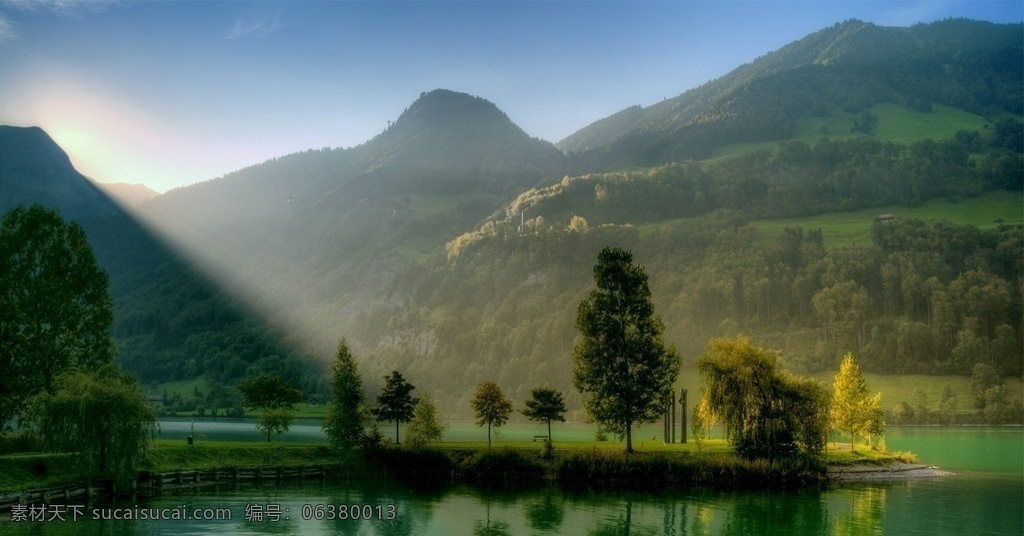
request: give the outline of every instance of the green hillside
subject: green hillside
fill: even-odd
[[[926,140],[953,140],[957,131],[979,132],[983,139],[990,139],[992,135],[991,119],[964,110],[939,104],[932,105],[930,111],[922,111],[893,103],[881,103],[866,109],[879,119],[871,137],[876,140],[905,144]],[[856,114],[834,109],[827,116],[818,117],[807,114],[796,120],[793,135],[787,140],[776,140],[760,142],[743,142],[724,145],[714,150],[706,160],[713,161],[742,155],[757,150],[775,150],[782,141],[801,141],[810,145],[825,137],[837,140],[859,138],[861,134],[852,130]],[[996,111],[997,116],[1008,112]]]
[[[871,244],[871,226],[880,214],[892,214],[895,218],[918,219],[928,223],[944,220],[960,225],[971,225],[983,229],[994,229],[999,225],[995,222],[1000,219],[1004,226],[1024,226],[1024,196],[1022,192],[992,191],[955,203],[945,199],[934,199],[916,207],[892,205],[841,213],[829,213],[800,218],[762,219],[752,221],[751,226],[757,230],[760,243],[767,245],[785,229],[799,227],[807,230],[818,229],[822,231],[825,247],[830,248]]]

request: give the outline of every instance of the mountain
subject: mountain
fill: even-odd
[[[129,367],[148,380],[206,377],[224,383],[263,370],[283,370],[306,392],[317,392],[339,337],[348,339],[371,397],[384,375],[397,369],[423,393],[433,394],[447,416],[467,416],[474,385],[493,379],[514,399],[522,400],[539,384],[562,389],[571,408],[580,407],[570,381],[575,309],[592,285],[592,266],[601,247],[628,247],[648,270],[656,309],[666,323],[666,337],[691,365],[710,337],[748,334],[759,344],[782,349],[786,367],[799,372],[831,369],[845,351],[855,351],[865,370],[892,373],[970,373],[973,364],[987,364],[1008,375],[1019,374],[1022,357],[1020,286],[1023,271],[1021,123],[1010,112],[1022,93],[1011,59],[1023,64],[1019,43],[1001,49],[1007,27],[958,20],[899,30],[850,21],[817,33],[656,107],[626,109],[578,133],[568,154],[525,133],[494,105],[481,98],[445,90],[425,92],[383,132],[356,148],[312,150],[272,159],[212,180],[168,192],[139,205],[136,214],[182,261],[212,282],[176,271],[148,246],[126,251],[153,238],[123,235],[96,248],[119,260],[110,271],[122,273],[125,319],[119,339]],[[898,207],[919,207],[940,198],[961,202],[981,195],[1009,196],[982,227],[905,219]],[[855,242],[790,219],[769,230],[749,220],[868,210],[898,214],[875,223],[875,212],[852,223],[871,238]],[[900,142],[850,131],[851,122],[874,112],[881,133],[898,117],[910,117],[922,127]],[[728,158],[687,162],[744,140],[763,143]],[[902,88],[923,72],[918,97],[908,100]],[[828,139],[807,138],[808,125],[833,129]],[[245,303],[245,310],[223,310],[218,303]],[[975,39],[988,44],[989,60],[976,48]],[[868,49],[870,41],[886,47],[882,53]],[[928,38],[934,50],[913,44]]]
[[[243,374],[270,371],[284,372],[296,385],[303,385],[307,392],[315,393],[319,374],[311,359],[282,344],[279,337],[269,332],[263,321],[232,297],[226,296],[110,199],[99,187],[76,171],[65,153],[42,129],[0,126],[0,211],[5,211],[19,203],[38,204],[59,209],[64,220],[74,220],[84,229],[100,265],[109,274],[109,290],[115,304],[113,332],[119,348],[118,361],[145,383],[205,377],[215,382],[233,383]]]
[[[140,183],[112,183],[96,182],[95,184],[109,196],[127,207],[132,207],[149,200],[161,194]]]
[[[67,154],[41,129],[37,127],[0,126],[0,211],[5,211],[20,203],[28,205],[35,203],[59,207],[66,218],[96,218],[119,214],[119,208],[94,184],[76,172]]]
[[[423,93],[388,129],[364,144],[353,148],[309,151],[274,159],[208,182],[174,190],[140,206],[140,216],[186,250],[196,262],[234,292],[274,311],[273,316],[286,330],[299,332],[315,351],[328,356],[355,317],[366,308],[395,298],[376,295],[377,288],[400,267],[421,262],[451,239],[474,226],[520,192],[546,178],[562,176],[568,167],[565,158],[552,144],[528,136],[490,101],[445,89]]]
[[[824,117],[844,118],[847,135],[854,115],[886,102],[927,112],[936,104],[963,109],[978,115],[1024,112],[1022,52],[1024,37],[1024,24],[1003,25],[958,19],[904,28],[882,27],[852,19],[817,32],[748,63],[715,80],[645,109],[629,108],[578,131],[557,144],[561,150],[577,155],[578,169],[659,165],[667,162],[706,158],[719,148],[734,143],[782,140],[792,137],[801,123]],[[827,134],[843,136],[844,132],[833,130]]]

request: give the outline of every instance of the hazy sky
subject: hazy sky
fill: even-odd
[[[212,178],[273,157],[311,148],[357,146],[380,132],[423,92],[442,87],[490,99],[530,135],[555,142],[598,119],[635,104],[646,106],[686,91],[814,31],[852,17],[886,26],[904,26],[950,17],[965,17],[998,22],[1020,22],[1024,17],[1024,3],[967,1],[881,2],[417,2],[125,2],[58,0],[0,0],[0,124],[43,126],[68,152],[79,171],[104,182],[141,182],[159,191]]]

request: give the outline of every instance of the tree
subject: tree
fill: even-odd
[[[996,370],[991,366],[986,364],[978,363],[973,366],[972,371],[970,389],[974,403],[974,407],[980,409],[984,409],[989,399],[989,394],[993,392],[992,389],[1001,386],[1003,383]]]
[[[713,339],[708,346],[707,353],[698,360],[698,368],[704,379],[706,396],[711,411],[719,416],[737,453],[748,459],[759,458],[773,459],[793,454],[798,448],[809,454],[817,454],[823,449],[827,435],[827,391],[816,382],[796,377],[779,370],[778,353],[753,346],[744,336],[733,339]]]
[[[114,364],[107,364],[94,371],[75,370],[65,372],[55,379],[52,393],[44,390],[34,397],[30,405],[30,423],[45,439],[45,448],[57,452],[79,452],[85,455],[79,459],[86,469],[123,475],[131,471],[135,463],[144,457],[146,443],[155,419],[135,378]]]
[[[332,366],[332,377],[331,382],[332,396],[323,427],[334,448],[350,449],[360,444],[363,433],[363,417],[361,407],[364,401],[361,379],[358,374],[354,358],[348,346],[346,339],[342,338],[339,342],[335,360]]]
[[[710,436],[710,431],[714,424],[716,417],[714,413],[711,409],[710,403],[705,391],[700,400],[693,408],[690,426],[699,450],[701,449],[703,440]]]
[[[857,435],[880,435],[884,429],[880,404],[880,393],[873,397],[869,396],[867,387],[855,358],[851,353],[847,353],[841,362],[839,371],[834,379],[832,401],[829,414],[832,428],[850,436],[851,451],[855,450],[854,442]]]
[[[263,374],[238,383],[237,387],[242,396],[242,406],[247,409],[261,411],[256,428],[266,434],[268,443],[275,436],[288,431],[291,422],[294,418],[293,404],[299,402],[302,397],[301,392],[296,389],[276,375],[272,374]]]
[[[513,409],[513,404],[504,395],[500,389],[494,382],[486,381],[478,385],[471,404],[476,416],[476,423],[479,427],[487,423],[488,431],[488,447],[491,447],[491,426],[500,427],[507,421]]]
[[[393,371],[390,376],[385,376],[385,387],[377,399],[378,407],[373,409],[373,413],[378,421],[395,421],[395,443],[399,445],[399,422],[408,422],[412,417],[418,399],[412,397],[411,392],[416,388],[405,381],[398,371]]]
[[[441,441],[444,432],[447,427],[438,421],[436,408],[432,400],[426,396],[418,400],[413,411],[413,415],[407,428],[407,442],[415,447],[420,447],[428,443]]]
[[[526,407],[520,412],[525,416],[531,420],[538,422],[546,422],[548,430],[548,441],[551,441],[551,421],[565,422],[564,414],[566,409],[562,394],[560,391],[548,388],[536,388],[531,391],[531,398],[526,401]]]
[[[582,393],[590,393],[584,405],[588,413],[602,428],[626,436],[626,452],[633,452],[631,436],[633,424],[639,422],[653,422],[662,416],[666,401],[665,393],[670,392],[678,374],[679,358],[674,348],[666,348],[662,341],[663,323],[654,313],[646,273],[642,267],[632,264],[632,255],[628,250],[606,247],[600,253],[594,269],[594,277],[597,288],[578,306],[576,326],[584,339],[573,350],[573,384]]]
[[[72,369],[93,370],[114,360],[116,349],[110,330],[113,319],[113,303],[108,292],[108,276],[99,266],[80,226],[75,222],[65,223],[56,209],[49,210],[37,204],[29,208],[19,205],[5,214],[0,221],[0,371],[0,433],[11,418],[21,411],[27,399],[41,390],[53,394],[57,375]]]

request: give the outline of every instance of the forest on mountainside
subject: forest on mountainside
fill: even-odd
[[[923,141],[907,146],[864,139],[807,144],[786,141],[776,153],[762,151],[708,165],[674,164],[648,170],[567,177],[555,184],[527,191],[483,225],[448,242],[444,258],[400,270],[380,291],[387,296],[401,296],[402,304],[382,304],[361,312],[355,330],[373,373],[398,368],[430,389],[460,393],[484,376],[513,388],[513,396],[526,397],[531,386],[549,384],[569,390],[568,359],[575,336],[575,306],[586,293],[592,259],[606,244],[629,248],[649,272],[656,308],[667,324],[666,341],[676,345],[689,364],[712,337],[745,334],[767,347],[782,349],[786,367],[799,373],[833,369],[845,352],[854,352],[867,372],[971,375],[974,364],[992,365],[1002,377],[1022,374],[1022,278],[1024,274],[1024,228],[993,223],[983,228],[940,220],[928,223],[900,216],[872,223],[870,244],[826,246],[821,229],[792,227],[766,237],[749,220],[900,204],[911,207],[934,198],[967,199],[983,191],[1006,190],[1021,195],[1021,153],[995,148],[971,155],[963,143]]]
[[[1019,91],[1023,77],[1021,25],[996,25],[956,18],[905,28],[890,28],[853,20],[834,25],[759,58],[714,81],[643,110],[631,108],[597,122],[559,142],[558,147],[576,156],[575,172],[607,170],[611,167],[648,166],[708,158],[716,148],[730,143],[775,141],[792,138],[801,118],[862,113],[879,104],[889,103],[925,112],[937,103],[985,116],[999,110],[1019,115],[1024,113],[1024,95]]]

